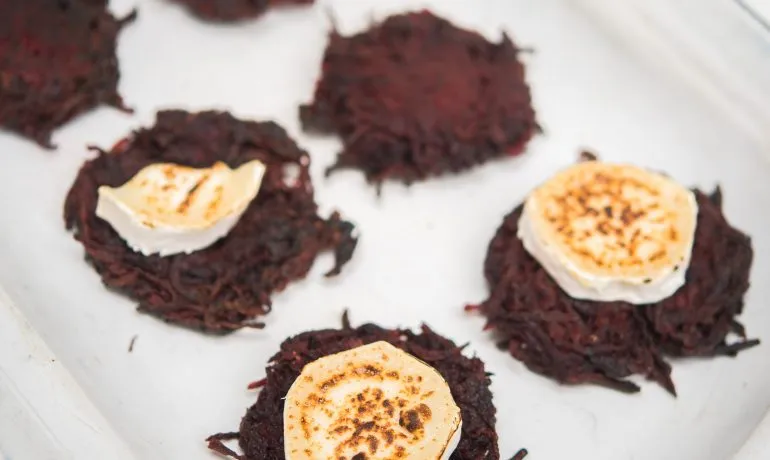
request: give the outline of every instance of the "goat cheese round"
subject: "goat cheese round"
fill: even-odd
[[[346,459],[360,459],[447,460],[460,442],[462,422],[460,410],[453,399],[448,385],[437,371],[422,361],[386,342],[381,341],[324,357],[306,365],[286,396],[284,412],[284,430],[285,456],[287,460]]]
[[[697,202],[692,192],[668,177],[631,165],[588,161],[579,163],[560,172],[534,190],[526,200],[519,222],[518,235],[527,251],[533,256],[563,290],[573,298],[600,301],[623,301],[635,304],[644,304],[658,302],[672,295],[684,284],[693,246],[698,211]]]
[[[219,161],[210,168],[194,168],[168,163],[153,164],[144,168],[122,186],[116,188],[104,186],[99,187],[96,215],[109,223],[131,249],[146,255],[157,254],[164,256],[180,253],[190,253],[207,247],[226,235],[235,225],[248,206],[258,193],[265,170],[265,165],[255,160],[244,164],[234,170]]]

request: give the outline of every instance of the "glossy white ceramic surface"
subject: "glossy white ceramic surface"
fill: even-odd
[[[53,399],[91,409],[82,418],[95,429],[78,430],[68,418],[48,418],[19,408],[17,418],[2,416],[0,447],[8,458],[87,458],[71,448],[69,456],[25,451],[25,421],[58,439],[51,449],[92,442],[105,452],[115,447],[115,458],[156,459],[211,459],[203,440],[211,433],[234,430],[255,396],[245,385],[262,377],[265,363],[285,337],[305,330],[338,326],[343,308],[349,306],[354,323],[372,321],[387,326],[418,326],[422,320],[483,358],[492,373],[502,456],[528,447],[532,460],[586,459],[597,460],[723,460],[734,456],[756,427],[770,403],[770,342],[733,359],[676,361],[673,374],[680,396],[675,399],[653,384],[642,382],[642,393],[630,396],[595,387],[562,387],[525,369],[523,365],[497,349],[482,329],[484,319],[464,313],[463,304],[483,300],[488,292],[481,272],[487,244],[503,217],[534,185],[574,160],[580,148],[590,148],[608,160],[633,162],[669,172],[683,182],[707,188],[723,185],[727,218],[754,237],[755,265],[743,321],[752,337],[770,338],[770,180],[769,141],[770,61],[752,61],[769,47],[757,28],[712,0],[697,2],[710,16],[659,14],[668,2],[635,0],[622,10],[611,0],[320,0],[314,8],[273,12],[256,21],[232,27],[202,24],[164,0],[113,0],[113,10],[124,12],[137,3],[141,16],[120,38],[121,91],[136,113],[132,117],[104,108],[85,115],[56,133],[57,152],[48,152],[16,137],[0,133],[0,284],[24,317],[16,323],[32,325],[22,336],[41,337],[62,368],[41,375],[18,359],[26,344],[0,334],[0,403],[8,398],[9,381],[21,389],[15,400],[44,401],[67,375],[75,386]],[[85,144],[108,147],[133,128],[153,123],[155,110],[165,108],[208,109],[231,109],[238,117],[277,120],[310,152],[318,201],[324,213],[336,208],[358,224],[362,239],[352,262],[338,279],[323,279],[331,257],[321,257],[307,278],[276,296],[264,331],[244,331],[225,337],[206,337],[136,313],[130,301],[106,290],[83,258],[82,248],[63,230],[62,201],[79,167],[89,156]],[[305,136],[298,126],[297,105],[310,99],[329,27],[327,11],[332,9],[342,32],[359,31],[372,18],[423,6],[497,40],[503,28],[521,45],[536,48],[525,57],[536,109],[545,133],[534,140],[522,158],[491,163],[467,173],[406,187],[387,183],[380,198],[356,171],[322,177],[341,145],[333,138]],[[675,33],[683,22],[711,33],[699,43],[697,33]],[[51,390],[17,382],[52,380]],[[133,336],[137,337],[132,354],[126,351]]]

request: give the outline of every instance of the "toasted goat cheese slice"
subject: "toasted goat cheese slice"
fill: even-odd
[[[635,304],[644,304],[658,302],[672,295],[684,284],[693,246],[698,209],[694,193],[666,176],[631,165],[586,161],[565,169],[534,190],[526,200],[519,222],[518,236],[527,250],[567,294],[574,298],[598,301],[623,301]]]
[[[194,168],[168,163],[153,164],[144,168],[123,185],[116,188],[105,186],[99,187],[96,215],[108,222],[133,250],[146,255],[157,254],[164,256],[180,253],[189,253],[208,247],[229,232],[258,193],[265,170],[265,165],[255,160],[244,164],[234,170],[219,161],[209,168]]]
[[[460,410],[453,399],[447,383],[435,369],[422,361],[384,341],[380,341],[321,358],[306,365],[291,387],[286,397],[284,411],[285,456],[287,460],[365,459],[436,460],[447,460],[459,443],[462,423]]]

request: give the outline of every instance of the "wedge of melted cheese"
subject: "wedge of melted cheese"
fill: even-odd
[[[306,365],[286,396],[284,412],[285,455],[287,460],[324,460],[328,459],[365,460],[444,460],[448,459],[459,443],[462,423],[460,410],[453,399],[448,385],[437,371],[425,363],[386,342],[377,342],[321,358]]]
[[[587,161],[563,170],[533,191],[526,201],[520,218],[518,234],[525,248],[541,265],[568,295],[574,298],[601,301],[624,301],[636,304],[654,303],[669,297],[684,283],[693,245],[698,211],[696,199],[692,192],[666,176],[631,165]]]
[[[266,167],[260,162],[255,160],[244,164],[234,170],[220,161],[209,168],[194,168],[168,163],[153,164],[144,168],[122,186],[115,188],[104,186],[99,187],[96,215],[108,222],[133,250],[148,255],[156,253],[163,256],[179,253],[189,253],[208,247],[229,232],[258,193]]]

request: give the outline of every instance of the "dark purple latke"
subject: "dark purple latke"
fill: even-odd
[[[87,259],[100,275],[106,285],[127,295],[139,303],[138,309],[173,323],[210,332],[225,333],[244,327],[262,327],[254,318],[268,313],[271,308],[270,294],[284,289],[289,282],[305,277],[319,252],[334,250],[336,263],[327,276],[336,275],[352,255],[357,240],[352,236],[353,225],[341,219],[336,213],[326,220],[318,216],[309,174],[309,157],[276,123],[241,121],[227,113],[215,112],[188,113],[183,111],[163,111],[158,113],[155,126],[137,131],[114,146],[110,152],[99,151],[96,158],[84,163],[66,199],[64,213],[67,228],[74,230],[75,238],[83,244]],[[219,160],[234,168],[256,158],[268,166],[258,195],[228,235],[211,246],[196,252],[165,257],[145,256],[130,249],[108,223],[95,216],[97,189],[100,185],[120,186],[143,168],[153,163],[167,162],[196,167],[208,167]],[[291,183],[285,180],[285,167],[296,168],[298,175]]]
[[[52,131],[77,116],[99,105],[105,104],[127,111],[117,90],[119,71],[115,50],[117,36],[123,26],[135,18],[135,12],[122,19],[116,19],[110,15],[103,0],[5,0],[0,3],[0,127],[24,136],[47,148],[53,148],[51,141]]]
[[[241,423],[239,432],[217,434],[208,439],[210,448],[226,456],[243,460],[284,460],[283,419],[284,397],[306,364],[322,357],[378,341],[386,341],[424,361],[439,371],[447,382],[457,405],[461,408],[463,423],[460,443],[450,458],[454,460],[496,460],[500,457],[497,445],[498,437],[495,430],[496,412],[489,387],[490,379],[481,359],[464,357],[461,347],[435,333],[424,325],[419,335],[409,330],[388,330],[372,324],[367,324],[353,329],[344,317],[342,330],[324,330],[307,332],[288,339],[281,344],[281,350],[271,358],[266,378],[250,386],[254,388],[261,387],[261,391],[255,404],[249,408]],[[237,439],[244,453],[241,457],[224,445],[223,441]],[[515,458],[521,459],[526,454],[523,450]]]
[[[488,319],[487,328],[492,329],[503,347],[532,370],[563,383],[595,383],[626,392],[638,392],[640,387],[624,379],[633,374],[641,374],[675,393],[668,363],[664,361],[664,356],[696,356],[735,355],[740,351],[758,344],[759,340],[746,340],[743,328],[734,318],[742,312],[744,294],[748,288],[753,252],[750,239],[727,222],[721,212],[721,194],[718,190],[710,196],[696,190],[699,212],[693,252],[685,283],[673,296],[654,304],[638,306],[622,302],[596,302],[573,299],[566,294],[524,248],[517,234],[521,205],[507,216],[489,246],[485,266],[485,275],[491,290],[490,297],[477,307]],[[732,332],[743,338],[735,344],[727,344],[726,338]]]
[[[519,60],[520,51],[505,34],[500,43],[491,43],[477,33],[459,28],[427,11],[390,16],[360,34],[345,37],[335,30],[331,32],[313,102],[299,109],[304,130],[339,134],[345,146],[330,171],[343,168],[361,168],[369,181],[378,184],[389,178],[409,182],[443,174],[465,170],[492,159],[521,153],[537,128],[522,64]]]

